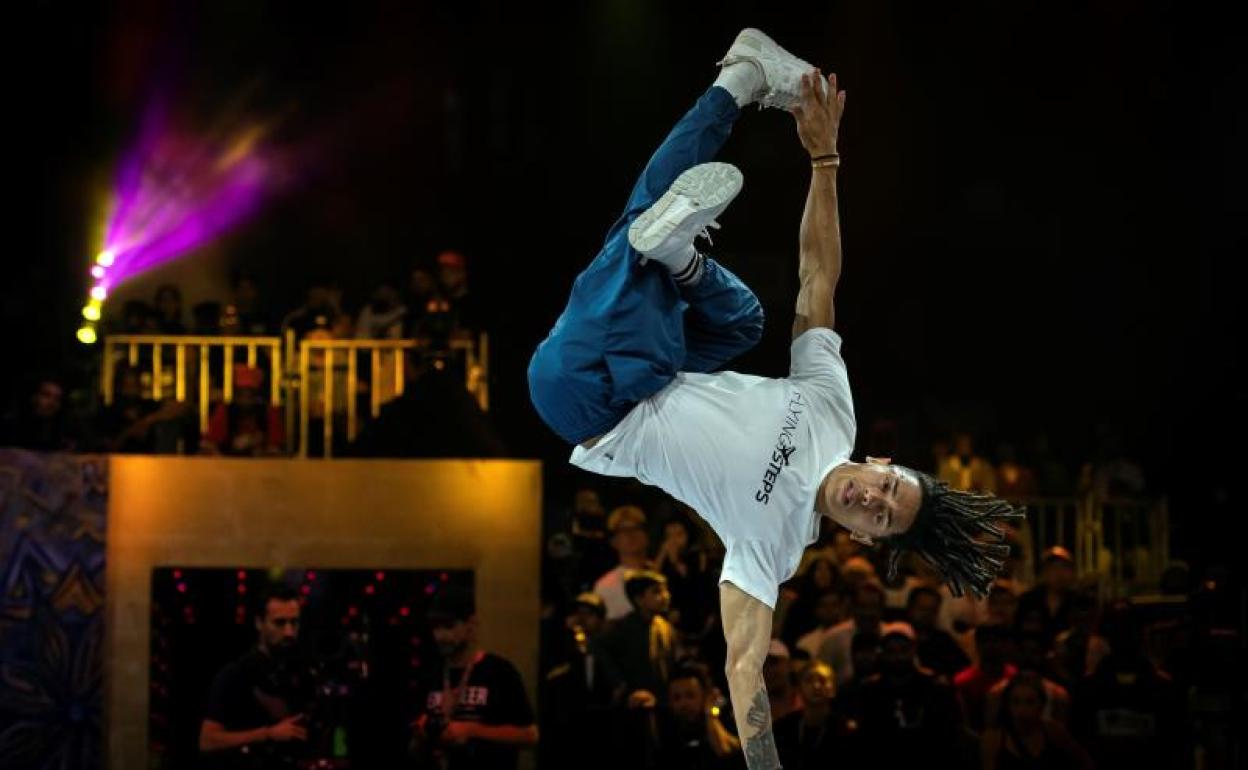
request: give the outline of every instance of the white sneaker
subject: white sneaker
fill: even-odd
[[[741,190],[744,176],[735,166],[725,163],[711,162],[695,166],[683,172],[660,198],[631,224],[628,235],[630,244],[643,258],[666,262],[665,257],[685,252],[699,234],[709,239],[708,228],[720,226],[714,220],[729,204]]]
[[[758,29],[746,28],[739,33],[726,55],[718,64],[722,67],[741,62],[750,62],[758,68],[765,83],[765,90],[755,98],[762,107],[775,107],[788,110],[799,102],[801,91],[801,76],[815,69],[812,65],[792,55]]]

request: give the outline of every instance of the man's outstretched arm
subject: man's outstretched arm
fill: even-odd
[[[771,639],[772,609],[731,583],[720,584],[721,612],[727,645],[726,674],[740,741],[749,770],[774,770],[780,766],[773,735],[770,708],[762,672],[762,668]]]
[[[811,327],[833,328],[834,320],[833,294],[841,272],[841,247],[836,182],[838,168],[837,139],[846,92],[837,90],[836,76],[832,73],[825,84],[820,73],[812,72],[802,78],[802,101],[792,110],[802,144],[812,159],[812,175],[799,234],[800,261],[799,266],[800,286],[793,329],[794,340]]]

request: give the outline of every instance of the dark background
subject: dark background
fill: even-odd
[[[1243,439],[1239,286],[1245,171],[1242,36],[1230,15],[1185,2],[930,3],[596,2],[559,5],[494,2],[387,3],[364,9],[288,3],[40,3],[30,30],[31,64],[18,75],[26,103],[21,161],[38,163],[29,257],[9,253],[3,295],[6,348],[26,373],[45,366],[81,373],[88,351],[73,341],[92,248],[89,190],[108,174],[154,87],[170,91],[186,124],[207,123],[244,90],[256,115],[285,115],[275,139],[303,159],[299,186],[223,241],[230,263],[251,266],[281,309],[295,306],[310,275],[329,275],[342,282],[353,309],[383,280],[397,280],[414,261],[451,246],[469,254],[475,290],[490,299],[495,322],[493,413],[513,453],[560,462],[565,450],[529,409],[524,374],[528,356],[560,311],[575,273],[592,257],[650,151],[716,74],[714,65],[741,26],[758,25],[797,54],[838,74],[849,95],[841,139],[845,268],[836,303],[861,426],[882,415],[901,416],[918,466],[927,462],[926,436],[960,424],[991,440],[1046,432],[1073,463],[1090,455],[1095,425],[1112,422],[1183,517],[1229,517]],[[788,115],[749,110],[722,155],[743,169],[747,183],[710,250],[758,290],[771,319],[764,343],[734,368],[783,374],[796,278],[796,236],[808,173]]]

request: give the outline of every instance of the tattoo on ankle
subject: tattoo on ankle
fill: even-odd
[[[768,698],[764,689],[760,688],[755,695],[746,716],[746,723],[758,732],[743,741],[743,749],[749,770],[779,770],[780,766],[773,736]]]

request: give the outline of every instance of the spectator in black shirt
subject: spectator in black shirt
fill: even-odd
[[[542,701],[543,764],[554,768],[573,767],[587,757],[599,752],[610,743],[612,724],[611,717],[616,698],[615,685],[598,648],[598,639],[606,622],[604,601],[591,591],[576,596],[572,609],[565,622],[569,642],[566,660],[553,668],[546,674],[545,695]]]
[[[469,591],[448,585],[435,598],[428,616],[443,663],[440,680],[429,682],[423,712],[414,724],[413,752],[423,763],[438,762],[448,770],[513,770],[517,767],[519,749],[536,746],[538,738],[538,729],[519,671],[506,659],[481,649],[477,642],[477,622],[474,598]]]
[[[460,252],[447,250],[439,254],[437,260],[439,271],[439,282],[450,307],[455,336],[471,338],[485,329],[484,312],[477,296],[470,291],[467,257]]]
[[[137,368],[121,363],[114,374],[114,402],[100,411],[95,421],[96,445],[102,451],[123,453],[165,454],[194,452],[199,448],[199,427],[193,410],[189,404],[171,399],[160,402],[142,397],[141,377]]]
[[[1088,748],[1098,766],[1104,768],[1156,767],[1181,767],[1190,754],[1190,732],[1185,720],[1183,695],[1165,672],[1159,670],[1145,652],[1142,628],[1133,605],[1121,600],[1106,611],[1102,628],[1108,641],[1109,652],[1091,676],[1076,684],[1072,700],[1072,725],[1081,743]]]
[[[1017,616],[1021,621],[1034,615],[1043,616],[1043,630],[1049,641],[1054,640],[1058,634],[1070,627],[1070,614],[1071,602],[1075,594],[1074,588],[1076,576],[1073,558],[1067,549],[1055,545],[1044,552],[1039,569],[1039,585],[1023,594],[1018,601]]]
[[[857,719],[861,716],[862,706],[862,694],[865,683],[878,671],[881,643],[879,634],[872,631],[859,631],[851,639],[851,658],[853,662],[853,674],[849,681],[839,686],[836,696],[838,709],[849,718]]]
[[[716,610],[715,579],[709,572],[706,552],[696,544],[696,531],[691,521],[683,513],[675,513],[663,524],[663,538],[655,559],[656,569],[665,575],[672,597],[673,623],[684,637],[696,640],[706,635],[711,623],[711,616]]]
[[[255,625],[259,636],[257,646],[219,672],[213,683],[199,738],[200,753],[216,755],[217,766],[254,768],[289,767],[302,753],[302,746],[308,739],[304,713],[311,701],[310,682],[305,669],[297,663],[295,653],[299,631],[301,609],[297,594],[287,587],[278,587],[267,593],[259,605]]]
[[[927,585],[919,585],[912,589],[907,600],[907,617],[917,636],[917,652],[919,664],[951,680],[960,671],[970,665],[970,660],[950,634],[937,626],[943,597],[940,591]]]
[[[79,447],[82,433],[77,422],[67,412],[64,401],[64,388],[61,382],[53,377],[44,377],[36,380],[36,385],[26,402],[19,404],[17,409],[0,424],[0,445],[14,446],[37,451],[71,451]]]
[[[960,713],[953,691],[946,680],[918,666],[916,658],[916,636],[909,624],[899,622],[882,625],[880,670],[863,684],[861,696],[861,726],[864,740],[875,747],[875,758],[887,767],[921,766],[926,767],[957,767],[960,730]]]
[[[176,335],[187,333],[183,317],[182,296],[178,287],[172,284],[163,284],[157,288],[154,299],[154,303],[159,333]]]
[[[730,733],[712,710],[712,691],[709,677],[702,666],[692,663],[685,663],[675,670],[668,681],[666,718],[660,722],[658,749],[654,766],[659,770],[726,770],[745,767],[739,741]]]
[[[804,708],[776,721],[774,731],[778,754],[785,768],[797,770],[834,767],[838,766],[855,767],[865,760],[857,733],[857,724],[840,710],[835,700],[835,677],[829,665],[819,661],[812,661],[801,673],[799,685]]]

